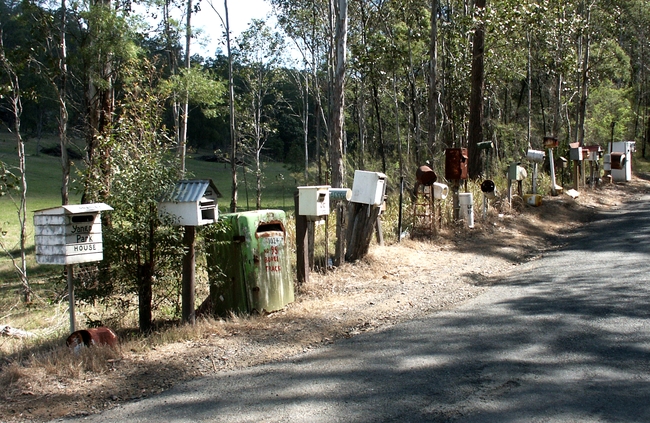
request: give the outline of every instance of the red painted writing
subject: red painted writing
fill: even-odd
[[[279,255],[279,250],[277,246],[271,246],[264,251],[264,258],[265,268],[267,272],[281,272],[281,266],[273,264],[280,262]]]

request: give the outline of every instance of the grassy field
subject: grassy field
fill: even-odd
[[[36,141],[28,141],[26,145],[27,193],[27,231],[28,273],[31,283],[37,287],[41,284],[48,284],[48,278],[61,272],[60,266],[42,266],[35,263],[33,239],[33,211],[61,205],[61,175],[60,158],[43,154],[36,155]],[[0,197],[0,226],[2,233],[0,240],[4,248],[0,256],[0,305],[7,306],[1,299],[8,297],[18,298],[16,293],[18,278],[11,262],[4,249],[8,250],[13,256],[19,258],[20,253],[19,244],[20,228],[18,218],[18,197],[7,196]],[[263,163],[263,183],[262,208],[278,208],[286,210],[293,210],[293,192],[299,183],[281,163]],[[211,178],[224,197],[219,204],[220,213],[227,212],[230,204],[231,186],[230,168],[228,164],[204,161],[196,158],[211,153],[207,151],[190,154],[187,161],[188,178]],[[239,211],[256,208],[256,183],[254,171],[249,170],[245,172],[241,171],[238,176],[239,184],[238,207]],[[0,160],[9,165],[14,173],[18,175],[17,164],[16,144],[13,137],[6,134],[0,137]],[[71,203],[75,204],[80,202],[80,185],[74,181],[71,188]],[[58,142],[54,137],[41,141],[41,147],[55,146]],[[83,161],[76,161],[72,171],[71,179],[77,180],[78,166],[83,166]]]

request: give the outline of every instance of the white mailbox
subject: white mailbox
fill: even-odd
[[[386,187],[386,175],[382,173],[366,171],[356,170],[354,177],[351,202],[379,206],[383,204]]]
[[[312,217],[319,217],[328,216],[330,212],[330,201],[329,185],[323,185],[319,186],[304,186],[298,187],[299,195],[299,210],[297,214]]]
[[[217,199],[222,196],[210,178],[206,180],[186,180],[178,181],[172,191],[166,195],[159,201],[158,208],[159,216],[172,216],[174,221],[174,225],[181,226],[201,226],[214,223],[218,220],[218,210]]]
[[[103,250],[101,220],[100,212],[114,209],[103,203],[94,203],[92,204],[70,205],[35,211],[34,218],[36,261],[40,264],[56,264],[65,265],[99,261],[103,260]]]
[[[625,160],[620,169],[612,168],[611,173],[613,180],[617,182],[624,182],[631,181],[632,177],[632,160],[633,154],[636,150],[634,141],[624,141],[620,142],[609,143],[609,151],[613,153],[623,153]]]

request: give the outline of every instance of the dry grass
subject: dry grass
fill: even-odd
[[[64,305],[58,304],[58,315],[50,320],[51,329],[35,329],[36,339],[18,341],[0,338],[3,350],[0,384],[5,387],[0,405],[0,421],[42,421],[81,412],[96,412],[126,401],[158,393],[181,381],[231,369],[241,368],[284,358],[361,332],[375,330],[450,307],[478,295],[512,267],[556,246],[567,231],[589,220],[597,210],[616,206],[649,190],[649,183],[636,178],[631,184],[605,186],[593,192],[587,191],[575,201],[567,197],[545,197],[541,208],[528,207],[516,199],[511,209],[491,208],[487,217],[477,216],[475,230],[469,230],[463,225],[449,224],[436,236],[418,240],[388,241],[384,247],[373,245],[367,257],[354,264],[347,263],[329,272],[311,272],[309,283],[297,288],[296,301],[281,311],[264,316],[232,316],[228,319],[202,318],[193,326],[170,324],[161,327],[146,337],[130,330],[120,330],[121,348],[88,348],[77,356],[63,346],[67,322]],[[393,219],[396,211],[389,209],[384,219]],[[316,233],[325,234],[322,226]],[[324,242],[324,236],[315,243]]]

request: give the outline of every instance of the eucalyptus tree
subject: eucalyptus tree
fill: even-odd
[[[16,149],[18,158],[19,198],[17,206],[17,214],[19,225],[19,240],[20,262],[14,258],[5,244],[0,243],[3,249],[10,257],[21,284],[23,302],[27,303],[31,301],[32,290],[28,279],[26,251],[27,233],[26,223],[27,219],[27,186],[26,163],[25,144],[21,131],[21,119],[23,111],[21,81],[19,66],[24,66],[22,52],[17,51],[18,56],[11,57],[5,50],[3,29],[0,25],[0,68],[3,72],[0,76],[0,99],[7,98],[7,103],[0,103],[0,110],[4,109],[10,113],[13,123],[7,127],[14,135],[16,142]],[[5,181],[9,180],[11,175],[5,171],[3,176]]]
[[[274,107],[279,101],[280,92],[276,88],[281,74],[278,70],[283,63],[283,57],[286,47],[282,34],[272,31],[263,20],[253,20],[247,29],[237,39],[238,45],[236,55],[240,68],[239,77],[243,85],[243,89],[240,98],[241,111],[239,125],[239,132],[242,136],[244,147],[252,152],[254,158],[256,179],[256,208],[261,209],[262,182],[263,176],[261,165],[261,153],[271,134],[274,130],[273,113]]]
[[[345,88],[347,57],[348,11],[348,0],[334,0],[335,20],[334,54],[335,61],[332,96],[330,134],[331,141],[330,150],[330,156],[332,180],[332,186],[336,188],[345,187],[345,160],[343,147],[344,139],[345,117],[344,113],[345,103]],[[346,225],[343,206],[339,205],[337,209],[337,221],[336,232],[337,240],[335,254],[335,265],[341,265],[345,259],[344,238]]]
[[[483,139],[484,83],[484,61],[485,39],[485,25],[483,16],[486,5],[486,0],[476,0],[474,5],[475,9],[475,28],[472,43],[471,89],[469,109],[469,125],[468,148],[469,152],[468,169],[469,178],[478,178],[482,172],[481,165],[480,151],[478,145]]]
[[[310,78],[308,83],[304,79],[303,88],[303,99],[304,105],[302,115],[305,165],[308,166],[309,157],[308,144],[310,125],[309,117],[313,115],[313,136],[315,147],[314,156],[317,164],[318,172],[317,181],[322,184],[324,177],[322,169],[323,132],[329,134],[329,104],[327,100],[323,105],[323,98],[329,98],[329,88],[323,87],[323,82],[327,82],[326,86],[331,88],[331,81],[328,76],[323,77],[322,72],[329,69],[331,59],[328,51],[332,50],[332,28],[330,12],[332,1],[320,0],[270,0],[277,12],[278,23],[288,37],[294,42],[300,53],[303,63],[305,74],[309,68]],[[308,108],[311,100],[314,104],[313,113],[310,114]]]
[[[179,165],[177,156],[167,154],[174,144],[165,131],[162,120],[169,91],[160,86],[160,74],[155,65],[142,56],[130,62],[125,74],[123,90],[115,109],[116,117],[110,136],[99,139],[99,148],[112,152],[104,164],[113,175],[112,188],[105,199],[115,209],[111,214],[111,225],[104,229],[106,271],[102,273],[98,291],[87,295],[92,298],[95,294],[103,303],[112,304],[113,294],[127,298],[134,293],[137,297],[138,319],[140,330],[146,332],[152,328],[153,311],[173,299],[180,279],[181,259],[183,255],[182,235],[164,216],[161,221],[157,212],[157,199],[170,190],[176,180]],[[102,181],[93,179],[88,187],[94,192],[102,189]]]
[[[116,86],[122,79],[124,74],[140,50],[135,41],[138,37],[134,26],[128,17],[129,11],[117,8],[109,2],[95,2],[75,4],[79,8],[75,15],[76,34],[79,38],[79,50],[74,63],[78,70],[77,77],[81,79],[86,87],[84,99],[86,128],[87,182],[95,179],[103,182],[99,185],[93,184],[98,191],[85,190],[82,201],[99,201],[104,199],[110,191],[112,174],[107,163],[111,154],[112,145],[101,143],[103,139],[110,137],[117,97]],[[72,57],[69,57],[71,66]]]

